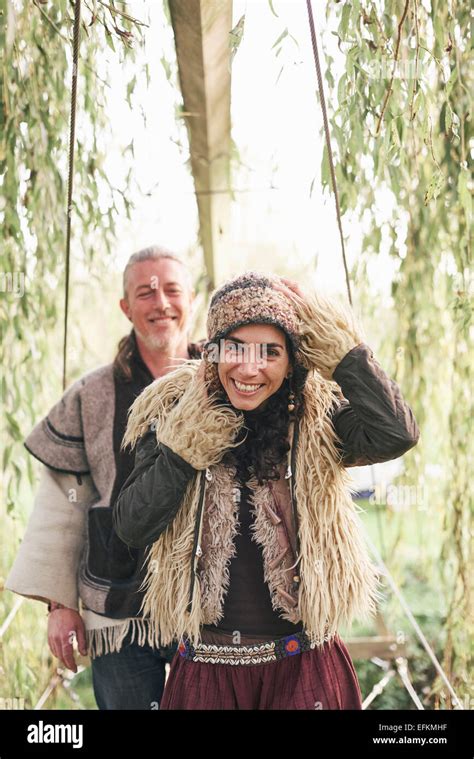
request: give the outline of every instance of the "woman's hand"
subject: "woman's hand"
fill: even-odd
[[[275,277],[274,281],[273,288],[281,292],[291,301],[302,301],[306,302],[307,296],[296,281],[281,277]]]
[[[284,294],[289,301],[293,303],[297,315],[301,322],[301,341],[300,350],[305,368],[318,370],[322,377],[328,380],[332,380],[333,373],[338,364],[352,348],[364,341],[362,330],[349,306],[328,298],[317,293],[306,294],[297,282],[286,278],[275,277],[273,281],[273,287]]]

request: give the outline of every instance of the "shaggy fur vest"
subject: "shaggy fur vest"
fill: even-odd
[[[313,645],[321,646],[356,618],[364,620],[374,615],[381,596],[379,589],[379,570],[370,560],[351,493],[350,478],[342,464],[340,451],[336,447],[337,435],[331,422],[330,411],[342,399],[337,384],[310,371],[304,389],[304,413],[299,421],[296,449],[293,445],[293,425],[290,425],[288,462],[282,462],[279,480],[259,485],[255,479],[248,481],[255,518],[253,538],[261,545],[264,564],[264,576],[270,591],[273,606],[287,621],[301,622]],[[239,527],[239,500],[234,468],[220,463],[224,452],[232,447],[243,423],[243,414],[228,406],[218,405],[208,396],[199,367],[202,361],[189,361],[176,370],[152,383],[135,402],[131,410],[125,441],[133,444],[154,423],[158,441],[166,444],[196,468],[196,475],[189,484],[176,517],[149,550],[142,611],[149,619],[155,639],[166,646],[176,639],[189,638],[194,645],[199,642],[201,625],[217,623],[222,616],[223,601],[229,584],[229,565],[234,552],[234,539]],[[190,571],[194,579],[190,600]]]

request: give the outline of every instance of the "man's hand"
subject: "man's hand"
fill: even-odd
[[[77,666],[74,658],[73,643],[74,639],[77,640],[79,651],[84,657],[87,653],[85,628],[83,620],[79,612],[73,609],[62,608],[51,611],[48,618],[48,641],[51,652],[54,656],[60,660],[62,664],[72,671],[77,673]]]

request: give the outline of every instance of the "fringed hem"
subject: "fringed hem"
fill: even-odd
[[[115,653],[120,651],[124,640],[128,634],[131,627],[132,633],[130,643],[137,642],[139,646],[143,646],[147,644],[153,647],[157,647],[157,643],[153,636],[148,621],[140,618],[130,618],[123,621],[123,624],[88,630],[86,630],[86,639],[88,655],[92,659],[110,653]]]

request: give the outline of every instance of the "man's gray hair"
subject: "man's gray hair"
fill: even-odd
[[[128,283],[130,270],[134,265],[145,261],[154,260],[171,259],[181,264],[184,269],[187,287],[191,290],[193,286],[191,275],[186,263],[177,255],[166,248],[161,246],[154,245],[145,248],[131,255],[125,267],[123,274],[123,297],[127,298]]]

